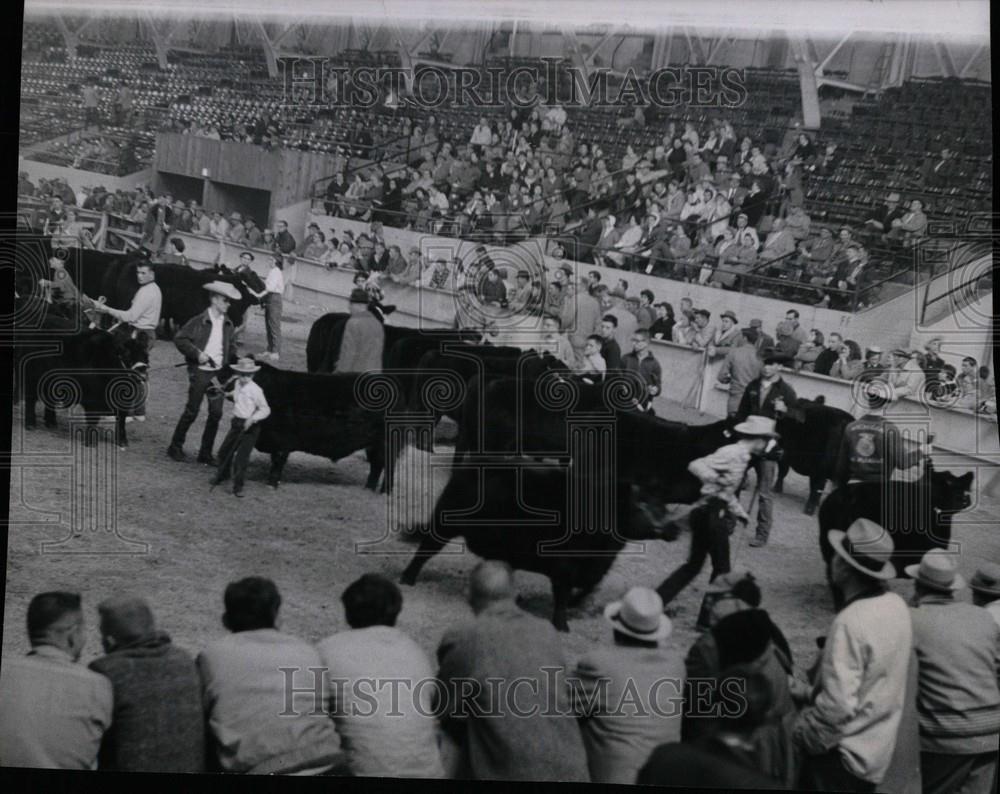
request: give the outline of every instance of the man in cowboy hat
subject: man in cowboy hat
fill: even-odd
[[[800,786],[809,790],[874,792],[886,775],[891,762],[902,717],[913,638],[909,610],[903,598],[887,589],[887,581],[897,574],[890,559],[895,547],[889,534],[875,522],[860,517],[846,531],[830,530],[827,535],[834,552],[830,571],[831,583],[843,592],[844,604],[832,623],[825,642],[816,677],[812,702],[801,712],[793,735],[804,756]]]
[[[972,592],[972,600],[975,605],[985,608],[1000,627],[1000,565],[992,563],[985,563],[978,568],[969,585]]]
[[[365,289],[357,287],[351,292],[349,300],[350,317],[345,322],[334,373],[381,371],[385,336],[384,328],[382,324],[369,309],[369,295]]]
[[[735,443],[724,446],[707,456],[692,461],[687,469],[703,483],[701,491],[702,498],[688,508],[682,508],[673,522],[682,527],[696,507],[712,497],[725,501],[731,514],[740,521],[749,522],[749,517],[737,499],[736,493],[753,458],[763,454],[777,437],[774,420],[759,416],[751,416],[733,428],[738,437]],[[660,584],[657,590],[665,605],[669,602],[698,575],[707,557],[712,558],[712,580],[730,570],[729,532],[717,522],[706,522],[706,530],[693,533],[688,559]]]
[[[783,416],[796,401],[796,392],[780,375],[781,366],[789,363],[791,359],[777,348],[765,352],[762,357],[762,374],[747,384],[736,415],[737,419],[744,420],[752,414],[775,420]],[[764,546],[768,540],[773,516],[773,487],[777,472],[777,465],[775,461],[759,456],[753,463],[756,472],[759,503],[756,533],[749,545],[753,547]]]
[[[209,307],[190,319],[176,334],[174,343],[188,361],[189,387],[187,403],[174,431],[167,453],[175,461],[186,461],[183,446],[188,430],[197,417],[202,399],[208,397],[208,415],[197,460],[206,465],[218,465],[212,451],[223,408],[223,394],[217,388],[210,391],[210,385],[218,386],[218,376],[225,367],[237,359],[233,324],[226,312],[231,301],[240,300],[241,296],[235,287],[225,282],[213,281],[202,286],[211,293]]]
[[[126,310],[115,309],[104,304],[102,300],[91,305],[94,310],[108,314],[120,322],[130,326],[137,338],[142,337],[145,341],[147,352],[152,349],[156,338],[156,329],[159,324],[162,304],[162,293],[155,281],[155,271],[148,259],[138,259],[136,263],[136,277],[139,287],[132,300],[130,307]],[[143,391],[141,403],[134,409],[134,416],[137,421],[145,421],[148,386]]]
[[[965,581],[957,571],[957,554],[942,549],[934,549],[924,554],[919,563],[905,567],[906,574],[914,579],[914,598],[912,604],[913,641],[918,661],[918,702],[923,790],[926,794],[944,794],[948,792],[993,792],[1000,736],[1000,691],[997,680],[1000,669],[1000,628],[987,612],[972,604],[955,599],[955,593],[965,587]]]
[[[679,736],[680,714],[674,709],[660,709],[645,700],[659,691],[664,703],[680,696],[684,673],[679,655],[661,647],[672,631],[671,621],[663,612],[663,602],[654,590],[644,587],[632,587],[621,599],[607,605],[603,613],[613,632],[614,645],[595,648],[578,659],[573,689],[574,709],[579,717],[587,754],[591,782],[631,784],[654,747],[668,738]],[[640,698],[635,707],[643,716],[639,717],[629,708],[620,708],[627,692],[639,692]]]
[[[237,377],[227,398],[234,403],[232,425],[219,450],[220,464],[211,484],[216,485],[228,479],[231,470],[233,481],[233,494],[242,498],[246,466],[260,432],[259,423],[270,415],[271,410],[261,388],[253,380],[253,375],[261,369],[251,358],[242,358],[230,368]]]

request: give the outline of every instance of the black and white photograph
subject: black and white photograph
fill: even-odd
[[[990,3],[986,0],[550,0],[288,0],[101,0],[24,0],[8,31],[13,68],[8,138],[17,145],[17,205],[0,215],[5,422],[0,762],[7,792],[159,785],[180,791],[232,786],[357,785],[475,790],[476,781],[502,781],[515,792],[539,784],[617,784],[703,790],[988,794],[997,790],[1000,749],[1000,435],[997,417]]]

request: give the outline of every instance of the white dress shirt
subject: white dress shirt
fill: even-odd
[[[275,266],[270,269],[265,280],[265,292],[270,293],[275,293],[282,296],[284,290],[284,286],[283,272],[280,268]]]
[[[225,315],[218,313],[211,307],[208,315],[213,326],[203,352],[215,363],[207,362],[200,365],[199,369],[206,371],[215,371],[219,369],[224,360],[223,355],[223,332]]]

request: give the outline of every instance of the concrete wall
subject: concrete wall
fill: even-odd
[[[69,167],[29,160],[19,157],[18,164],[18,171],[26,171],[31,181],[35,183],[40,179],[64,178],[74,191],[79,192],[82,187],[102,185],[112,192],[119,189],[128,190],[150,184],[153,178],[153,172],[151,167],[124,177],[117,177]]]

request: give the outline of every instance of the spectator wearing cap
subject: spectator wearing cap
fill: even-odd
[[[187,460],[183,447],[188,430],[198,416],[202,399],[208,399],[208,413],[197,461],[206,465],[216,466],[217,462],[212,453],[218,426],[222,416],[223,398],[221,391],[210,390],[211,385],[218,386],[217,378],[222,369],[237,359],[233,324],[226,313],[230,302],[241,299],[240,293],[232,285],[225,282],[213,281],[203,286],[210,294],[210,305],[206,310],[194,316],[179,330],[174,339],[175,344],[188,363],[189,385],[187,403],[174,431],[167,453],[175,461]]]
[[[908,607],[901,597],[888,590],[887,582],[897,574],[890,560],[894,547],[891,537],[881,526],[861,517],[845,531],[829,530],[828,538],[834,551],[830,570],[831,584],[841,592],[843,601],[824,642],[821,662],[817,671],[812,702],[800,713],[794,736],[804,756],[800,785],[807,790],[874,792],[883,781],[891,763],[904,708],[907,675],[914,640]]]
[[[743,395],[748,384],[760,377],[762,370],[762,360],[756,345],[757,339],[757,328],[741,328],[744,344],[732,347],[726,353],[717,377],[720,384],[728,385],[727,414],[731,419],[737,415]]]
[[[341,758],[335,725],[316,701],[320,682],[313,680],[323,665],[317,650],[308,643],[277,630],[281,597],[273,581],[259,577],[249,577],[230,583],[225,590],[223,624],[231,633],[207,645],[196,660],[202,681],[207,722],[213,739],[213,758],[222,771],[258,774],[319,774],[333,768]]]
[[[802,344],[808,341],[806,332],[799,323],[799,312],[793,308],[786,312],[785,319],[778,323],[776,331],[776,347],[789,358],[793,358],[798,352]]]
[[[369,309],[369,296],[365,289],[355,288],[351,293],[349,300],[349,316],[345,323],[338,355],[333,371],[338,373],[347,372],[381,372],[385,337],[385,332],[382,324]]]
[[[933,549],[925,554],[918,564],[906,566],[906,572],[914,581],[914,596],[912,608],[913,641],[918,661],[918,702],[923,790],[927,794],[958,792],[994,792],[1000,734],[1000,627],[984,610],[968,602],[956,600],[955,596],[966,584],[957,570],[957,554],[943,549]]]
[[[762,352],[770,350],[775,347],[775,339],[764,331],[762,319],[754,318],[749,323],[749,327],[757,330],[757,340],[755,344],[758,350]]]
[[[307,226],[306,235],[302,241],[298,243],[294,250],[295,254],[299,256],[305,256],[309,246],[317,242],[322,233],[317,223],[312,222]],[[315,257],[307,257],[310,258],[317,258]]]
[[[241,213],[237,212],[233,212],[229,219],[229,228],[225,237],[230,241],[237,244],[241,244],[245,241],[246,231]]]
[[[341,596],[348,628],[324,639],[317,644],[330,699],[328,706],[345,750],[344,773],[353,776],[442,778],[444,771],[438,747],[436,725],[433,716],[432,689],[417,683],[434,679],[434,671],[426,654],[415,641],[395,626],[403,605],[402,595],[397,585],[380,575],[370,573],[362,576],[347,587]],[[394,686],[368,688],[366,682],[374,681],[394,682]]]
[[[680,697],[684,673],[678,654],[663,647],[672,630],[671,622],[663,612],[662,601],[655,591],[645,587],[632,587],[621,599],[605,606],[604,615],[612,630],[614,645],[590,649],[578,660],[572,682],[573,706],[579,717],[587,756],[591,783],[631,784],[653,749],[659,744],[678,740],[680,736],[680,715],[673,709],[659,706]],[[623,704],[639,692],[639,702],[630,707]]]
[[[780,375],[780,365],[788,363],[788,359],[781,353],[773,350],[763,354],[761,375],[746,386],[735,418],[744,421],[753,414],[775,420],[782,417],[796,401],[795,391]],[[773,486],[777,471],[777,463],[762,456],[755,459],[754,468],[757,475],[758,501],[758,520],[755,537],[749,542],[752,547],[764,546],[768,541],[773,515]]]
[[[78,664],[85,642],[84,621],[80,596],[75,593],[54,591],[41,593],[32,598],[27,611],[27,629],[32,650],[22,658],[5,657],[0,672],[0,755],[4,767],[95,770],[102,738],[112,723],[113,706],[112,685],[108,679]]]
[[[720,316],[720,326],[716,331],[714,336],[707,349],[710,357],[726,355],[730,348],[741,346],[745,340],[738,325],[738,319],[732,310],[725,310]]]
[[[765,724],[766,716],[773,707],[774,691],[764,676],[748,667],[738,666],[720,672],[716,678],[707,682],[706,705],[724,716],[716,722],[715,732],[692,743],[677,742],[658,746],[638,774],[638,784],[690,788],[716,788],[729,791],[745,788],[763,790],[784,788],[780,779],[760,772],[762,761],[755,742],[755,733]],[[740,692],[740,706],[734,709],[727,696],[731,692]]]
[[[711,313],[705,309],[696,309],[693,314],[693,324],[690,332],[688,336],[688,344],[699,349],[707,349],[717,335],[717,330],[714,326],[710,324]]]
[[[891,400],[896,401],[905,397],[917,399],[922,395],[925,380],[924,374],[919,365],[913,358],[911,352],[900,347],[891,352],[893,366],[888,370],[888,382],[892,388]]]
[[[205,769],[205,732],[200,679],[193,657],[172,643],[169,635],[157,629],[152,611],[143,599],[128,594],[104,600],[99,606],[101,641],[106,655],[90,663],[90,669],[108,679],[112,687],[114,704],[111,727],[104,735],[99,756],[99,769],[125,772],[200,773]]]
[[[975,605],[985,608],[1000,627],[1000,565],[993,563],[984,563],[978,569],[970,581],[969,585],[972,592],[972,600]]]

